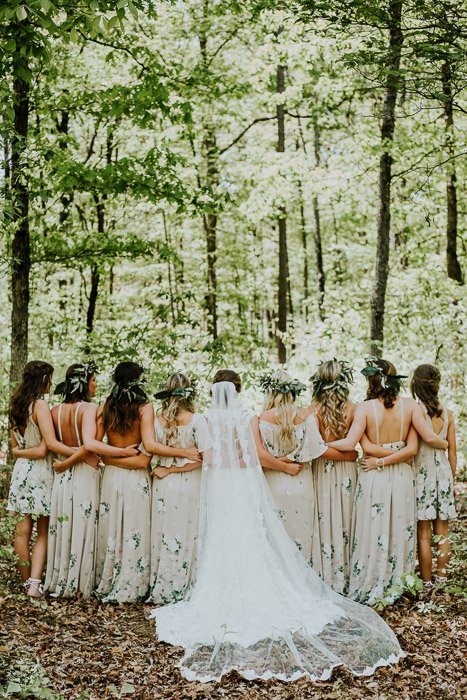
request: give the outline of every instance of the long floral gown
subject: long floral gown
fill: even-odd
[[[173,473],[160,480],[154,477],[152,491],[150,588],[149,601],[157,604],[173,602],[181,599],[192,581],[195,573],[196,565],[199,505],[201,474],[201,468],[189,472]],[[189,424],[178,426],[178,446],[185,448],[196,446],[202,454],[211,447],[211,439],[206,419],[202,414],[194,414]],[[182,458],[158,457],[153,462],[153,466],[175,466],[182,467],[190,461]],[[156,417],[155,423],[156,437],[159,442],[166,444],[166,432]]]
[[[39,459],[17,458],[13,469],[9,492],[7,509],[23,515],[29,514],[37,517],[49,516],[53,478],[53,470],[51,464],[51,454],[44,458]],[[33,404],[30,404],[24,436],[15,429],[14,434],[19,447],[25,449],[39,446],[42,440],[40,430],[32,418]]]
[[[315,416],[311,414],[306,420],[295,426],[296,445],[293,451],[287,455],[290,459],[305,464],[297,476],[293,476],[277,470],[266,470],[265,475],[278,511],[287,532],[307,561],[311,560],[313,531],[315,515],[315,501],[313,475],[311,461],[325,452],[327,448],[320,434]],[[286,455],[279,449],[279,438],[280,426],[260,419],[259,428],[264,447],[273,455],[280,458]]]
[[[79,593],[88,598],[92,593],[95,581],[96,540],[99,503],[100,471],[81,461],[62,473],[55,473],[52,492],[45,589],[55,596],[70,596]],[[78,417],[81,401],[76,407],[74,421],[76,440],[79,448],[81,442],[78,427]],[[58,429],[60,441],[63,442],[61,426],[61,404],[58,409]]]
[[[416,536],[416,510],[415,473],[412,464],[403,462],[385,467],[380,471],[376,470],[366,471],[360,470],[357,483],[351,533],[352,548],[349,595],[358,602],[371,604],[378,599],[384,598],[389,602],[394,601],[401,594],[397,590],[403,574],[412,574],[415,566]],[[401,429],[399,441],[381,445],[389,449],[398,450],[405,446],[402,436],[403,418],[403,399],[400,398],[400,417]],[[372,401],[375,418],[377,443],[379,443],[379,432],[376,407],[376,400]]]
[[[414,461],[416,473],[417,511],[418,520],[448,520],[457,518],[454,497],[454,484],[452,472],[446,452],[429,446],[420,439],[419,449]],[[446,407],[443,407],[443,426],[439,434],[439,438],[446,439],[448,428],[448,413]],[[432,421],[425,409],[427,424],[433,429]]]

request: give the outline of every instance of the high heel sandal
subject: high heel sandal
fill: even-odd
[[[28,595],[32,598],[36,598],[40,599],[40,598],[44,597],[45,594],[43,586],[40,579],[34,579],[30,578],[29,581],[30,587],[31,589],[31,586],[36,590],[39,595],[31,595],[28,589]]]

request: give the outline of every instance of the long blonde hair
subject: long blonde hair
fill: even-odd
[[[166,440],[167,445],[172,446],[177,446],[179,441],[178,428],[176,421],[177,415],[183,411],[187,411],[191,413],[195,412],[194,400],[193,393],[187,396],[180,396],[178,395],[170,396],[163,401],[160,411],[160,415],[164,418],[166,422],[165,426]],[[172,391],[178,388],[186,389],[192,387],[191,380],[185,375],[181,373],[174,373],[167,379],[166,386],[167,391]]]
[[[276,417],[277,423],[280,427],[279,436],[279,450],[285,454],[295,449],[296,444],[293,407],[295,400],[295,394],[292,390],[284,393],[277,389],[266,393],[265,399],[264,410],[276,409]],[[271,376],[273,380],[278,383],[286,384],[292,382],[292,376],[283,370],[276,370]]]
[[[337,360],[331,360],[320,363],[315,376],[313,398],[317,405],[318,412],[322,420],[325,437],[331,435],[335,436],[340,439],[346,436],[349,429],[347,415],[345,409],[348,401],[349,387],[344,375],[343,374],[343,365]]]

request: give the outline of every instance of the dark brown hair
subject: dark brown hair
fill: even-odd
[[[128,432],[132,429],[135,422],[139,417],[141,407],[147,403],[148,399],[141,386],[135,386],[144,373],[144,368],[135,362],[121,362],[116,367],[113,374],[115,385],[114,389],[105,401],[102,417],[105,431],[112,431],[122,435]]]
[[[82,363],[75,363],[68,367],[65,377],[66,385],[65,391],[63,397],[63,402],[72,404],[80,401],[91,402],[91,397],[89,391],[89,382],[92,376],[94,376],[94,372],[85,372],[84,377],[86,381],[85,382],[80,382],[74,390],[69,380],[82,374],[85,369],[85,365]]]
[[[368,386],[366,400],[382,398],[385,408],[392,408],[394,405],[400,391],[400,386],[397,382],[396,384],[384,387],[382,382],[383,376],[379,373],[378,373],[368,377]],[[375,362],[376,365],[381,368],[382,372],[387,376],[397,375],[397,371],[394,365],[388,360],[378,358]]]
[[[442,414],[442,408],[439,402],[438,395],[441,376],[440,372],[437,367],[427,364],[422,364],[415,369],[410,386],[413,397],[419,399],[425,406],[430,417],[440,417]]]
[[[29,408],[32,403],[32,410],[36,400],[40,398],[49,388],[54,369],[52,365],[43,361],[30,361],[24,366],[22,381],[13,394],[11,398],[9,412],[9,420],[11,428],[17,429],[22,433],[26,428],[27,420],[29,413]]]
[[[216,373],[213,379],[213,384],[225,381],[233,383],[238,394],[241,390],[241,379],[239,374],[233,370],[225,369],[219,369]]]

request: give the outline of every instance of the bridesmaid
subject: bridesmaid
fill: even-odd
[[[307,561],[311,560],[315,504],[314,490],[311,460],[323,454],[336,456],[340,454],[335,450],[328,450],[319,432],[315,414],[309,409],[298,409],[295,405],[296,398],[306,387],[283,370],[278,370],[261,378],[261,386],[266,395],[264,410],[259,417],[255,433],[260,461],[267,468],[266,477],[273,497],[287,532]],[[261,447],[277,459],[279,465],[266,465],[263,459]],[[294,462],[291,472],[289,462]],[[300,463],[304,468],[297,468]]]
[[[421,576],[426,590],[433,588],[432,577],[432,557],[431,546],[432,532],[441,538],[436,544],[437,556],[435,584],[444,584],[447,580],[446,574],[450,556],[450,547],[448,528],[449,520],[457,518],[454,499],[454,480],[457,460],[455,427],[452,413],[440,403],[438,395],[441,376],[438,368],[425,363],[415,369],[411,383],[411,394],[420,401],[428,426],[436,432],[441,439],[448,439],[448,452],[431,447],[421,440],[415,460],[418,528],[417,526],[418,556]]]
[[[51,391],[53,368],[49,363],[41,361],[30,361],[24,367],[22,381],[12,396],[9,411],[9,420],[12,430],[11,435],[13,455],[16,459],[11,481],[7,508],[21,516],[16,525],[14,541],[14,548],[19,560],[19,571],[28,595],[36,598],[44,595],[41,582],[47,554],[47,536],[53,478],[49,449],[64,455],[72,454],[73,449],[63,445],[56,440],[49,406],[41,397]],[[31,541],[34,524],[36,522],[37,536],[31,553]]]
[[[100,480],[99,459],[94,453],[86,453],[81,461],[70,468],[63,467],[63,462],[56,460],[53,465],[55,471],[52,492],[45,588],[54,596],[70,596],[79,593],[88,598],[94,589],[95,552]],[[96,385],[95,376],[96,366],[91,362],[71,365],[67,370],[65,380],[58,385],[55,393],[63,395],[63,402],[53,407],[52,416],[57,437],[63,443],[75,449],[82,447],[82,422],[84,410],[95,395]]]
[[[316,505],[315,531],[312,563],[313,567],[323,580],[337,592],[345,595],[348,591],[350,568],[350,534],[354,499],[358,471],[356,461],[346,461],[342,459],[331,459],[321,456],[314,460],[313,469]],[[326,443],[346,436],[353,419],[356,405],[349,400],[349,387],[353,382],[353,371],[347,362],[334,360],[321,362],[316,373],[311,377],[313,396],[312,410],[316,416],[321,434]]]
[[[351,540],[352,544],[349,595],[359,602],[370,604],[383,597],[388,602],[393,602],[400,595],[402,575],[413,573],[415,564],[415,528],[416,520],[415,477],[412,460],[418,449],[417,430],[422,430],[428,436],[425,422],[421,417],[421,411],[413,399],[399,397],[402,376],[398,374],[392,362],[377,358],[367,358],[367,366],[361,371],[368,380],[367,400],[357,407],[352,425],[346,438],[331,442],[330,445],[339,449],[351,449],[359,440],[365,452],[358,478],[352,524]],[[368,455],[372,449],[371,443],[375,443],[377,452],[383,456],[376,458]],[[430,438],[442,443],[432,431]]]
[[[196,560],[201,472],[201,461],[184,458],[162,457],[158,456],[152,472],[154,477],[152,495],[150,589],[148,603],[165,604],[182,599],[192,580],[196,569]],[[205,417],[195,411],[194,401],[195,389],[188,377],[180,373],[174,373],[168,379],[164,390],[155,394],[155,398],[163,401],[161,410],[155,421],[155,432],[157,440],[164,445],[185,448],[195,447],[202,454],[211,447],[211,440]]]

